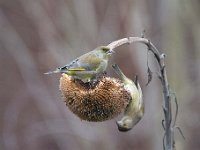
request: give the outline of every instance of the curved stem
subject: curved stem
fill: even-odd
[[[149,40],[145,38],[135,37],[127,37],[129,38],[124,38],[113,42],[108,45],[107,45],[110,49],[114,49],[124,44],[130,44],[136,42],[145,44],[149,50],[153,53],[156,59],[159,66],[160,75],[159,79],[160,78],[163,89],[163,109],[164,113],[165,135],[165,139],[164,146],[166,150],[173,150],[174,148],[173,144],[174,142],[173,131],[173,127],[171,123],[172,121],[172,117],[171,102],[171,98],[167,76],[165,64],[164,60],[165,56],[165,54],[160,53],[160,52]]]

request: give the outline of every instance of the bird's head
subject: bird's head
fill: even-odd
[[[113,54],[115,52],[113,50],[106,46],[101,46],[100,49],[101,51],[109,56]]]
[[[133,126],[133,122],[132,118],[131,118],[128,116],[124,116],[122,120],[116,122],[117,126],[118,126],[118,130],[124,132],[131,130]]]

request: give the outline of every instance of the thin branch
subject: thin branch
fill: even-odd
[[[171,93],[174,97],[175,107],[176,105],[175,111],[175,115],[173,125],[173,127],[175,127],[178,114],[179,109],[178,108],[178,104],[176,96],[176,94],[171,92]]]
[[[165,150],[165,143],[166,133],[164,133],[163,138],[163,150]]]
[[[135,42],[140,43],[142,43],[146,45],[149,51],[151,51],[154,55],[156,59],[159,66],[160,78],[163,89],[163,102],[164,120],[163,125],[165,128],[164,145],[164,149],[169,150],[173,150],[174,148],[173,146],[174,142],[173,131],[174,125],[173,127],[171,123],[172,119],[171,101],[171,97],[169,89],[169,85],[168,83],[166,69],[164,60],[165,58],[165,54],[160,53],[158,49],[147,39],[142,37],[143,38],[137,37],[127,37],[129,38],[124,38],[113,42],[108,45],[108,46],[110,49],[114,49],[124,44],[130,44]],[[176,119],[176,116],[175,117]]]
[[[165,122],[166,121],[162,120],[162,126],[165,131]]]
[[[149,51],[147,51],[147,68],[148,80],[146,84],[146,87],[152,80],[153,75],[151,74],[153,74],[149,66]]]
[[[183,139],[185,140],[185,137],[180,127],[176,126],[178,127],[175,127],[179,132]]]

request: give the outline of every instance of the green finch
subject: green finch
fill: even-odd
[[[142,91],[140,85],[138,81],[137,76],[136,77],[135,82],[134,82],[125,76],[118,66],[116,64],[112,66],[122,81],[124,85],[124,87],[130,94],[131,95],[131,99],[124,112],[123,116],[120,121],[117,121],[117,124],[119,131],[124,131],[122,132],[128,131],[131,129],[140,121],[144,114],[144,104],[142,95]]]
[[[45,73],[45,74],[60,73],[65,73],[73,78],[82,80],[84,82],[89,82],[91,79],[95,79],[97,75],[101,74],[101,73],[105,72],[106,69],[108,64],[108,61],[110,57],[113,52],[113,50],[106,46],[101,46],[79,57],[68,64],[62,67],[57,68],[56,70]]]

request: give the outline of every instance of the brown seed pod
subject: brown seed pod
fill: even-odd
[[[114,78],[106,77],[99,78],[97,83],[86,84],[78,80],[73,79],[69,76],[65,74],[64,73],[60,79],[60,89],[65,102],[71,111],[83,120],[98,122],[99,121],[103,121],[114,118],[124,110],[129,102],[130,98],[130,96],[128,92],[124,89],[122,84],[120,80]]]

